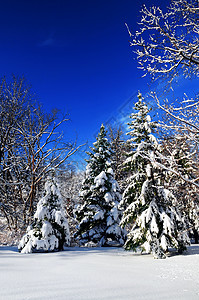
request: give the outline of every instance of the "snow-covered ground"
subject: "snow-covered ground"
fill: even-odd
[[[184,255],[174,255],[166,259],[160,260],[156,260],[150,255],[141,255],[130,252],[126,252],[121,248],[67,248],[62,252],[54,253],[32,254],[19,254],[16,247],[0,247],[0,300],[21,300],[25,299],[54,300],[83,300],[96,299],[103,300],[107,299],[111,300],[146,299],[159,299],[179,300],[187,299],[192,300],[199,299],[199,245],[193,245],[188,248],[188,252]]]

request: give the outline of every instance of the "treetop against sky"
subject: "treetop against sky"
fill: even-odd
[[[146,84],[151,82],[149,77],[142,78],[143,72],[137,69],[137,62],[129,45],[130,38],[125,24],[126,22],[133,33],[138,29],[137,23],[140,19],[140,11],[143,4],[147,6],[158,5],[165,9],[166,4],[159,0],[140,0],[136,1],[126,0],[93,1],[89,0],[83,1],[79,0],[73,1],[64,0],[22,1],[2,1],[0,15],[1,48],[0,52],[1,76],[15,74],[20,76],[24,75],[46,110],[56,107],[62,112],[70,114],[72,122],[63,129],[69,137],[73,137],[77,134],[80,141],[92,139],[102,123],[115,118],[118,111],[125,110],[125,104],[129,105],[132,95],[136,95],[139,89],[143,95],[150,89]]]

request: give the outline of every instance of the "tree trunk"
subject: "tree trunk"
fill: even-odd
[[[195,229],[194,228],[193,233],[195,241],[195,244],[198,244],[199,242],[199,235],[197,230]]]

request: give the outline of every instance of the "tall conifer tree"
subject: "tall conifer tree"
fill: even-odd
[[[157,140],[153,134],[156,124],[152,122],[147,105],[142,100],[140,92],[138,96],[139,99],[134,108],[135,112],[130,115],[132,120],[129,124],[130,131],[128,133],[130,137],[129,141],[132,146],[132,150],[129,154],[125,162],[126,169],[130,171],[131,175],[128,179],[128,185],[124,193],[120,206],[125,209],[121,223],[122,226],[131,225],[131,229],[127,236],[127,240],[124,246],[127,250],[133,249],[135,251],[138,249],[146,251],[148,253],[153,253],[154,257],[159,258],[165,257],[165,253],[169,247],[174,247],[181,251],[185,250],[185,245],[188,240],[188,236],[184,232],[184,223],[177,209],[172,205],[174,196],[168,190],[164,188],[164,175],[162,171],[157,165],[153,163],[153,158],[159,146]]]
[[[110,246],[123,245],[124,241],[124,232],[119,225],[120,221],[121,213],[118,209],[118,205],[121,199],[121,196],[119,186],[117,182],[114,178],[114,174],[112,169],[110,145],[106,137],[105,127],[102,125],[96,141],[93,145],[92,151],[87,154],[91,157],[87,161],[86,176],[80,194],[80,199],[83,203],[76,212],[77,219],[79,223],[78,229],[75,236],[79,241],[82,246],[90,242],[92,242],[99,246]]]

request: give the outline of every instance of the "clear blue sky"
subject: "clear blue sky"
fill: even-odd
[[[76,132],[81,140],[90,139],[90,135],[95,134],[102,122],[106,122],[131,95],[145,87],[146,81],[141,78],[141,73],[136,68],[136,63],[133,59],[132,50],[129,45],[129,37],[124,23],[127,22],[131,28],[135,28],[142,3],[157,3],[161,1],[105,0],[41,0],[23,1],[8,0],[1,1],[0,18],[0,35],[1,39],[0,56],[0,76],[15,74],[20,76],[24,75],[47,110],[56,107],[64,112],[70,112],[71,124],[66,131],[69,135]]]
[[[45,109],[49,110],[56,107],[65,113],[70,113],[71,123],[64,129],[66,136],[71,137],[77,134],[80,141],[93,139],[93,135],[98,131],[102,122],[106,123],[109,118],[114,117],[127,100],[139,90],[143,93],[147,91],[147,83],[151,79],[141,78],[142,72],[137,69],[137,62],[133,58],[132,49],[129,45],[129,36],[125,26],[126,21],[132,30],[136,30],[136,24],[139,20],[139,12],[143,3],[149,6],[153,4],[162,6],[164,1],[152,0],[60,0],[27,0],[21,1],[7,0],[1,1],[0,18],[0,34],[1,38],[0,57],[0,76],[15,74],[20,76],[24,75],[33,88]]]

